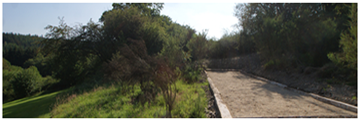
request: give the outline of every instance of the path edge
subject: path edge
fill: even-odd
[[[273,84],[288,90],[302,94],[304,94],[313,97],[313,98],[318,100],[344,109],[347,110],[357,113],[357,106],[352,106],[354,105],[349,104],[325,97],[312,93],[303,92],[303,91],[291,88],[286,85],[273,81],[270,80],[259,76],[248,73],[239,69],[212,69],[208,68],[205,70],[212,71],[212,70],[214,71],[218,70],[223,71],[239,71],[248,75],[251,77],[267,82],[270,82],[268,83]]]
[[[218,107],[221,117],[222,118],[232,118],[232,117],[229,110],[226,105],[221,98],[221,94],[217,88],[215,86],[213,82],[207,73],[205,69],[204,71],[207,77],[207,79],[210,85],[210,89],[211,89],[215,98],[215,102],[217,107]]]

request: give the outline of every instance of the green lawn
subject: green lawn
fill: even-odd
[[[59,91],[43,95],[28,97],[20,99],[3,104],[3,118],[35,118],[50,117],[50,108],[52,104],[56,101],[56,95],[66,90],[62,90],[60,91]]]

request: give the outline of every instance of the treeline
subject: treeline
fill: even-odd
[[[41,48],[40,43],[44,38],[34,35],[25,35],[10,33],[3,33],[3,101],[5,102],[33,95],[43,91],[49,88],[50,86],[58,81],[51,77],[51,72],[46,66],[44,57],[41,55],[40,50]]]
[[[35,35],[25,35],[10,33],[3,33],[3,57],[11,62],[11,64],[23,67],[24,66],[24,62],[31,58],[35,57],[39,51],[40,50],[39,43],[43,38],[40,37]]]
[[[264,62],[263,65],[266,69],[272,69],[288,71],[296,70],[294,71],[302,72],[313,69],[317,69],[316,75],[323,78],[329,78],[341,80],[345,82],[357,83],[357,3],[250,3],[248,4],[237,4],[235,10],[235,15],[239,20],[237,26],[241,28],[241,31],[226,34],[218,41],[212,43],[216,43],[210,46],[210,58],[224,58],[233,57],[237,55],[253,53],[255,52],[259,54]]]
[[[45,39],[44,37],[40,37],[36,35],[25,35],[10,33],[3,33],[3,58],[10,62],[12,66],[13,65],[18,66],[24,68],[28,68],[31,66],[36,66],[42,76],[47,76],[51,75],[51,71],[46,65],[46,64],[49,59],[49,57],[45,57],[40,51],[42,46],[41,45],[41,41]]]

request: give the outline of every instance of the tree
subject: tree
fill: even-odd
[[[104,15],[105,15],[111,11],[114,10],[125,10],[131,8],[136,8],[140,10],[139,12],[143,15],[148,16],[159,16],[160,14],[160,12],[163,8],[164,3],[114,3],[112,4],[113,8],[112,10],[103,12],[103,13],[100,19],[98,20],[103,21],[104,21]]]
[[[76,29],[67,25],[62,18],[60,21],[59,26],[52,26],[50,25],[46,27],[50,32],[46,34],[46,38],[40,43],[43,45],[42,52],[45,56],[50,56],[47,65],[52,69],[54,77],[61,80],[59,87],[64,88],[74,85],[80,82],[85,78],[87,74],[95,70],[93,65],[98,64],[95,58],[91,58],[96,54],[94,49],[91,47],[94,47],[88,44],[92,42],[87,40],[96,40],[98,34],[94,33],[97,26],[93,22],[89,22],[87,26],[81,26]],[[88,62],[89,58],[92,61]]]
[[[192,59],[193,61],[198,60],[205,58],[207,53],[206,54],[207,50],[207,40],[206,38],[207,34],[207,30],[202,31],[204,32],[198,34],[198,35],[191,39],[190,40],[187,44],[186,47],[189,48],[190,53],[191,51]],[[190,31],[189,34],[193,33],[193,31]]]
[[[329,53],[328,56],[330,60],[339,65],[344,66],[347,68],[355,70],[357,70],[357,5],[358,4],[355,3],[351,4],[351,10],[349,15],[348,13],[349,18],[351,18],[351,21],[348,21],[349,26],[348,31],[345,31],[341,33],[341,36],[340,45],[342,49],[342,52],[338,53]]]
[[[14,79],[12,82],[12,86],[13,84],[15,94],[17,98],[22,98],[26,96],[30,96],[32,93],[37,91],[42,86],[41,84],[42,78],[36,67],[32,66],[30,67],[21,71],[21,72],[14,75]]]

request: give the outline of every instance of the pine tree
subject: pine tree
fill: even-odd
[[[342,52],[340,53],[329,53],[328,56],[330,60],[339,65],[341,65],[347,67],[347,68],[357,70],[357,4],[355,3],[353,3],[351,7],[351,11],[349,15],[349,18],[351,18],[351,21],[349,21],[350,27],[349,29],[341,34],[340,47],[342,48]]]

